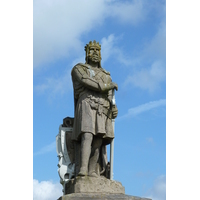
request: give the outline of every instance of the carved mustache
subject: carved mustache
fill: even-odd
[[[92,53],[94,54],[89,54],[89,57],[98,57],[100,56],[96,53]]]

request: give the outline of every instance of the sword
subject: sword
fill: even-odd
[[[112,181],[114,176],[113,169],[114,155],[114,139],[112,139],[110,145],[110,178]],[[112,105],[116,105],[115,96],[115,91],[113,88],[112,95]],[[112,119],[113,132],[114,132],[115,124],[115,119]]]

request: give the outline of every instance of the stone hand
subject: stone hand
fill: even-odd
[[[115,89],[117,91],[118,90],[118,86],[117,83],[111,82],[110,85],[111,88],[109,89]]]
[[[112,118],[115,119],[116,118],[118,114],[118,110],[116,105],[113,105],[112,108]]]

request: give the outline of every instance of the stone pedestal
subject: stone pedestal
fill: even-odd
[[[125,190],[121,183],[113,180],[108,179],[102,176],[98,178],[86,176],[84,177],[76,177],[75,179],[71,179],[67,184],[66,182],[65,188],[66,194],[59,198],[58,200],[150,200],[152,199],[138,197],[134,196],[125,195]]]
[[[137,197],[135,196],[131,196],[123,194],[116,194],[100,193],[73,193],[75,194],[71,194],[65,195],[59,198],[58,200],[152,200],[148,198]]]
[[[125,190],[121,183],[113,180],[108,179],[103,176],[98,178],[87,176],[83,176],[85,177],[76,177],[75,179],[71,179],[68,183],[65,184],[65,189],[66,193],[64,194],[79,193],[107,193],[120,194],[124,194],[125,192]]]

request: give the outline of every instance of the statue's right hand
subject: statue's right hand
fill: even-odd
[[[110,84],[111,89],[115,89],[117,92],[118,88],[118,85],[116,83],[112,82]]]

